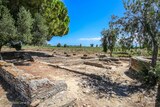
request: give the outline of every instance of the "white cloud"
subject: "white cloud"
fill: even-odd
[[[100,37],[96,37],[94,38],[81,38],[78,40],[83,41],[100,41],[101,38]]]

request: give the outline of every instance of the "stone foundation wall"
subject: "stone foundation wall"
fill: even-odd
[[[12,88],[21,95],[21,97],[25,99],[26,101],[30,103],[38,99],[43,99],[43,100],[48,98],[58,93],[67,89],[67,84],[61,81],[51,81],[46,78],[36,77],[30,74],[25,73],[25,72],[18,69],[12,64],[4,62],[5,61],[0,61],[0,75],[6,82],[10,84]]]
[[[146,69],[149,70],[150,68],[150,66],[151,60],[141,57],[132,57],[130,60],[130,68],[133,70],[138,71],[142,71]]]
[[[10,52],[0,52],[0,55],[3,59],[4,60],[21,59],[26,60],[33,60],[32,56],[45,57],[53,57],[50,55],[45,53],[39,52],[24,51],[12,51]]]

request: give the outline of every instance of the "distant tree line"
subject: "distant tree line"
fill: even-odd
[[[7,44],[8,42],[15,41],[22,41],[23,44],[36,45],[43,45],[54,36],[62,36],[68,33],[69,29],[68,25],[69,25],[70,20],[69,18],[67,9],[64,4],[61,0],[0,0],[0,49],[1,51],[2,46]]]
[[[81,48],[81,47],[85,47],[85,46],[82,46],[82,44],[79,45],[67,45],[67,44],[64,44],[63,47],[67,48],[66,47],[80,47]],[[58,43],[56,46],[56,47],[62,47],[62,44],[61,43]],[[92,48],[94,47],[94,44],[90,44],[90,46]],[[95,47],[100,47],[97,43]],[[87,47],[87,46],[86,47]]]

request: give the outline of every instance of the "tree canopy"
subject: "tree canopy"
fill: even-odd
[[[47,36],[47,40],[49,40],[54,36],[62,36],[67,34],[69,30],[69,24],[70,20],[68,15],[68,11],[64,4],[61,0],[2,0],[4,5],[6,5],[7,6],[10,11],[11,9],[11,14],[12,14],[15,20],[17,20],[17,15],[19,11],[19,10],[22,6],[31,12],[31,13],[33,17],[35,13],[39,13],[44,17],[49,28],[49,32]]]
[[[43,45],[48,39],[48,41],[54,36],[62,36],[67,34],[69,30],[69,25],[70,19],[69,21],[68,11],[64,4],[61,0],[0,0],[0,48],[12,40],[17,41],[22,41],[23,44],[28,44],[33,45],[31,44],[38,45]]]
[[[8,41],[10,41],[15,40],[17,35],[17,31],[15,26],[15,22],[13,18],[12,17],[12,16],[7,8],[1,4],[0,5],[0,52],[2,47],[2,46],[8,43]]]
[[[33,37],[32,44],[35,45],[39,45],[37,46],[45,44],[48,33],[48,26],[46,25],[46,21],[43,16],[40,15],[42,14],[36,13],[35,16],[35,18],[33,26]]]
[[[68,33],[69,29],[68,25],[69,25],[70,20],[69,18],[67,9],[61,1],[57,0],[46,0],[44,4],[44,13],[43,15],[46,19],[47,23],[49,27],[49,35],[47,39],[50,40],[52,36],[52,35],[61,36],[62,36]]]
[[[151,64],[153,68],[154,66],[155,68],[158,54],[158,48],[160,45],[160,1],[158,0],[123,0],[125,10],[126,10],[123,17],[117,18],[119,17],[112,17],[113,20],[109,23],[111,25],[109,29],[106,31],[107,33],[102,32],[102,34],[104,37],[102,39],[104,43],[104,39],[105,38],[107,38],[104,34],[107,35],[112,34],[112,29],[117,30],[117,32],[120,38],[121,38],[120,41],[121,45],[124,45],[121,47],[131,47],[132,43],[134,40],[135,38],[139,43],[140,47],[144,47],[152,49],[152,60]],[[108,42],[107,44],[109,44],[109,42],[108,40],[105,40],[106,41]],[[109,32],[110,30],[110,34]]]
[[[29,11],[27,10],[23,7],[21,7],[18,14],[17,23],[18,34],[19,40],[20,40],[24,43],[26,44],[30,44],[32,41],[32,36],[31,32],[33,23],[33,19]]]
[[[122,30],[126,32],[131,34],[133,37],[135,34],[138,35],[139,37],[143,37],[143,38],[145,42],[147,41],[149,45],[151,42],[152,52],[152,66],[153,68],[156,64],[158,53],[158,48],[160,36],[160,1],[158,0],[124,0],[124,6],[126,10],[125,14],[126,15],[119,20],[122,23],[120,23],[123,27],[123,29]]]
[[[118,36],[118,31],[119,31],[117,27],[114,23],[114,21],[118,18],[113,15],[110,22],[109,23],[109,29],[105,29],[101,32],[102,38],[101,39],[104,53],[105,51],[106,53],[109,48],[110,51],[110,55],[111,57],[113,52]]]

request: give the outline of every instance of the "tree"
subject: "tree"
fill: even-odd
[[[110,55],[111,57],[113,52],[117,39],[117,34],[118,36],[116,29],[106,29],[108,30],[103,30],[102,33],[103,35],[101,36],[103,36],[101,40],[102,41],[103,51],[106,52],[107,52],[108,48],[110,51]]]
[[[117,35],[117,31],[115,29],[111,29],[110,31],[109,29],[108,42],[108,47],[110,51],[110,55],[111,57],[116,43]]]
[[[70,20],[68,15],[68,11],[64,4],[61,0],[3,0],[4,4],[11,10],[12,15],[13,15],[15,20],[17,20],[17,13],[19,12],[19,8],[23,6],[24,7],[31,12],[31,13],[33,17],[35,13],[40,13],[45,18],[47,22],[47,26],[49,27],[49,32],[47,38],[49,40],[54,36],[62,36],[67,34],[69,30],[69,24]]]
[[[61,44],[59,43],[58,42],[57,47],[61,47]]]
[[[8,43],[9,41],[14,40],[15,40],[17,35],[16,36],[16,31],[17,31],[15,26],[15,22],[13,18],[12,17],[12,16],[7,8],[1,4],[1,1],[0,3],[0,52],[2,47],[2,46]]]
[[[94,47],[94,44],[90,44],[90,47]]]
[[[79,47],[82,47],[82,44],[80,44]]]
[[[30,12],[28,11],[30,10],[27,10],[23,7],[21,7],[18,14],[17,25],[17,27],[19,39],[20,40],[24,43],[26,44],[30,44],[32,41],[32,36],[31,32],[33,24],[33,20]]]
[[[45,44],[46,40],[47,40],[48,30],[48,26],[46,25],[46,21],[43,16],[40,15],[42,14],[36,13],[34,18],[33,31],[33,35],[32,44],[37,45],[41,45]]]
[[[54,36],[52,35],[57,36],[61,36],[67,34],[69,30],[69,27],[68,27],[70,20],[69,18],[67,9],[62,1],[58,0],[45,0],[45,2],[43,6],[44,8],[44,12],[43,16],[45,17],[49,27],[49,34],[47,39],[49,40]]]
[[[68,45],[66,44],[64,44],[65,49]]]
[[[107,38],[108,34],[108,30],[106,30],[104,29],[101,33],[102,37],[101,40],[104,53],[105,52],[107,52],[108,48],[108,36]]]
[[[146,40],[150,42],[151,42],[152,50],[152,57],[151,66],[154,67],[156,66],[156,64],[158,53],[158,47],[159,43],[158,41],[160,38],[160,11],[159,7],[160,5],[160,1],[158,0],[124,0],[124,6],[126,10],[125,15],[124,17],[123,17],[118,21],[121,25],[122,31],[126,32],[127,33],[131,33],[129,34],[133,35],[136,33],[140,36],[141,36]]]
[[[134,40],[132,36],[127,38],[126,39],[123,35],[123,38],[122,36],[119,42],[120,46],[121,44],[122,51],[126,51],[127,49],[130,50],[133,46],[133,40]]]
[[[109,29],[105,30],[104,30],[101,32],[102,36],[101,42],[102,40],[103,51],[106,52],[107,52],[108,48],[110,51],[110,56],[112,56],[113,51],[116,44],[117,39],[118,35],[118,31],[119,31],[117,27],[118,26],[114,24],[114,22],[117,18],[117,17],[113,15],[111,18],[111,21],[109,23]]]

